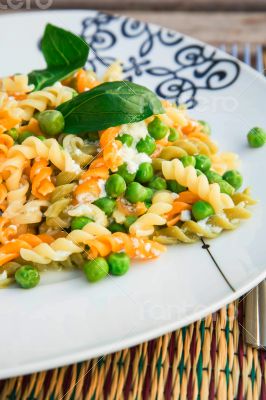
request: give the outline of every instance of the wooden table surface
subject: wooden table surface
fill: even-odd
[[[240,44],[249,43],[253,45],[258,44],[266,44],[266,0],[229,0],[119,0],[51,0],[52,4],[51,8],[91,8],[128,15],[143,20],[159,24],[179,31],[210,43],[217,44],[225,43],[226,44],[236,43]],[[36,9],[37,0],[20,0],[20,4],[29,9]],[[14,12],[8,5],[7,10],[3,10],[3,4],[10,4],[10,0],[2,0],[0,6],[0,13]],[[45,5],[45,0],[41,2]]]

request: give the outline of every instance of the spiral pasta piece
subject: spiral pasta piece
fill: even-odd
[[[3,213],[3,217],[10,219],[12,223],[17,225],[24,224],[31,224],[38,223],[42,220],[43,214],[41,208],[49,206],[49,202],[45,200],[33,200],[29,201],[25,204],[22,204],[20,200],[11,202]]]
[[[23,155],[18,153],[12,157],[8,158],[1,163],[0,164],[0,172],[8,190],[15,190],[19,188],[24,168],[28,165],[27,161]]]
[[[18,230],[18,229],[16,225],[12,225],[10,220],[1,216],[0,219],[0,241],[1,243],[5,243],[13,239],[17,236]]]
[[[239,203],[243,203],[246,205],[254,205],[258,202],[250,196],[250,188],[246,188],[243,192],[236,192],[232,195],[232,199],[233,199],[235,205],[238,205]]]
[[[26,201],[27,194],[29,190],[29,183],[26,177],[22,177],[18,188],[13,190],[8,191],[7,196],[7,204],[10,204],[16,201],[18,201],[22,204],[24,204]]]
[[[240,203],[232,208],[225,209],[221,212],[203,220],[197,222],[192,220],[187,221],[177,226],[173,226],[157,230],[153,239],[164,244],[172,244],[180,242],[183,243],[193,243],[203,236],[203,238],[212,239],[218,236],[223,230],[233,230],[237,228],[241,220],[247,219],[251,217],[250,211],[246,209],[244,203]]]
[[[176,108],[176,105],[172,104],[168,101],[163,99],[162,104],[165,110],[165,114],[160,114],[160,118],[166,125],[180,129],[181,135],[182,133],[181,128],[187,126],[189,121],[189,117],[185,108],[180,106]]]
[[[225,208],[233,207],[234,204],[232,199],[226,194],[220,192],[220,188],[218,184],[209,184],[207,179],[205,175],[197,176],[196,170],[192,166],[184,167],[181,161],[176,159],[171,161],[163,161],[162,166],[162,173],[166,179],[176,180],[180,184],[186,187],[193,193],[197,195],[202,199],[210,203],[214,209],[216,213],[217,213]]]
[[[14,141],[11,136],[2,133],[1,135],[0,133],[0,160],[4,159],[7,155],[9,149],[14,145]]]
[[[5,93],[0,91],[0,134],[14,127],[21,122],[23,114],[23,112],[19,107],[17,102],[13,99],[8,97],[9,96]]]
[[[121,232],[117,232],[111,235],[101,236],[95,239],[88,242],[90,249],[89,255],[93,258],[100,256],[104,257],[108,255],[112,252],[116,252],[125,251],[131,258],[148,259],[156,258],[157,257],[166,250],[165,247],[151,240],[140,238],[133,237]]]
[[[26,160],[30,160],[39,157],[43,159],[48,160],[61,171],[77,172],[81,171],[80,167],[74,161],[71,157],[70,154],[63,150],[57,140],[52,138],[42,141],[36,137],[31,136],[24,140],[21,145],[16,145],[9,149],[8,154],[9,160],[13,157],[18,156],[19,154],[23,155]]]
[[[74,191],[74,195],[78,203],[91,202],[100,197],[102,197],[101,193],[105,185],[105,183],[109,176],[109,170],[105,163],[103,158],[101,157],[94,160],[90,165],[87,171],[82,174],[80,178],[79,184]]]
[[[47,166],[48,164],[47,160],[43,159],[36,159],[33,164],[30,173],[30,177],[32,184],[32,188],[31,190],[33,195],[37,198],[43,200],[48,200],[49,196],[53,191],[55,187],[53,183],[51,182],[52,168]]]
[[[61,104],[73,98],[73,89],[67,87],[60,84],[55,84],[54,86],[48,87],[42,90],[33,92],[28,94],[25,99],[18,102],[18,105],[23,112],[23,119],[28,121],[33,115],[36,110],[42,112],[49,108],[56,108]]]
[[[103,80],[104,82],[121,81],[123,80],[123,73],[122,64],[121,62],[117,60],[108,67],[105,72],[103,76]]]
[[[67,209],[71,203],[71,199],[69,198],[61,198],[56,201],[50,205],[47,209],[44,214],[46,218],[46,225],[49,227],[64,229],[69,227],[71,219],[67,213]]]
[[[96,153],[96,146],[88,145],[85,144],[83,139],[74,135],[69,134],[64,137],[63,142],[63,147],[71,156],[74,161],[80,166],[84,168],[85,167],[93,160],[93,155],[97,154]]]
[[[34,89],[34,85],[29,85],[28,81],[28,77],[27,75],[19,74],[20,75],[16,75],[9,77],[5,77],[0,79],[0,91],[2,92],[6,92],[9,96],[13,96],[17,98],[23,98],[25,94],[29,93],[30,92]]]
[[[156,193],[153,197],[151,206],[145,214],[141,216],[130,226],[129,231],[132,235],[139,237],[144,236],[148,236],[152,235],[156,226],[165,225],[167,220],[166,215],[172,210],[173,198],[170,192],[166,191],[161,191]]]
[[[94,220],[97,224],[104,226],[107,226],[108,222],[106,214],[98,207],[96,205],[88,203],[84,203],[79,205],[74,206],[68,210],[68,215],[75,217],[81,216],[85,216],[90,218]]]
[[[0,247],[0,266],[5,264],[14,259],[18,258],[20,253],[21,249],[30,249],[44,242],[49,243],[53,241],[52,237],[46,234],[42,235],[34,235],[29,233],[21,235],[16,239],[12,241],[8,242]]]
[[[221,175],[223,175],[226,171],[231,170],[238,169],[240,164],[238,155],[234,153],[230,152],[222,152],[220,153],[211,155],[212,168],[213,170]]]
[[[89,90],[100,84],[101,82],[98,81],[96,75],[93,71],[88,71],[81,69],[76,73],[75,77],[76,83],[76,87],[79,93]]]
[[[42,243],[35,247],[31,249],[27,248],[21,248],[20,254],[23,259],[41,264],[48,264],[52,261],[62,261],[66,260],[69,256],[75,253],[81,253],[85,250],[82,245],[89,244],[90,240],[94,240],[95,237],[104,235],[111,234],[107,229],[100,225],[96,223],[91,222],[86,225],[82,230],[74,230],[64,238],[59,238],[54,241],[50,244]]]

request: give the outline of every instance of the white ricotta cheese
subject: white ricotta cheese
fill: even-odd
[[[79,204],[80,203],[92,202],[95,201],[97,199],[93,194],[86,192],[81,194],[80,194],[76,197]]]
[[[69,172],[73,172],[78,174],[82,171],[79,165],[72,159],[71,158],[71,162],[70,165],[68,169]]]
[[[184,222],[187,221],[191,220],[191,212],[188,210],[183,210],[180,214],[180,220]]]
[[[215,233],[217,234],[221,232],[222,230],[222,228],[218,226],[214,226],[210,224],[208,224],[209,217],[206,218],[202,220],[198,221],[198,225],[204,230],[211,233]]]
[[[3,271],[0,275],[0,281],[3,281],[7,279],[7,271]]]
[[[100,191],[99,198],[106,197],[107,195],[106,190],[105,192],[105,187],[106,181],[102,179],[99,179],[98,181],[98,185],[100,189]]]
[[[127,165],[127,169],[129,173],[135,173],[138,169],[140,164],[144,162],[146,162],[151,163],[152,161],[150,157],[145,153],[140,153],[133,147],[128,147],[127,145],[123,145],[119,150],[118,153],[119,155]]]
[[[140,121],[142,122],[138,122],[131,124],[125,124],[121,126],[121,131],[120,129],[119,135],[126,134],[128,134],[132,136],[134,141],[133,143],[136,144],[140,139],[145,138],[148,133],[147,127],[144,121]]]

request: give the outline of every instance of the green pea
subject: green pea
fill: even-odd
[[[81,216],[79,217],[73,217],[71,221],[71,230],[75,230],[79,229],[79,230],[81,229],[90,222],[93,222],[93,219],[90,218],[85,216]]]
[[[155,190],[165,190],[167,186],[166,181],[166,180],[160,177],[155,177],[149,182],[148,187]]]
[[[99,134],[96,130],[95,132],[90,132],[86,134],[87,138],[90,142],[94,142],[99,140]]]
[[[113,233],[118,232],[122,232],[126,233],[126,228],[121,224],[114,222],[112,222],[108,227],[109,230]]]
[[[146,208],[150,208],[152,204],[152,202],[150,201],[144,201],[144,205],[145,203]]]
[[[147,192],[146,188],[139,183],[137,182],[134,182],[130,183],[126,190],[125,196],[128,201],[132,203],[142,202],[146,200]]]
[[[196,221],[198,221],[206,218],[212,215],[214,215],[214,210],[212,206],[207,202],[200,200],[196,202],[195,202],[192,207],[192,214]]]
[[[227,182],[236,190],[237,190],[242,186],[243,180],[242,176],[239,171],[235,170],[230,170],[226,172],[225,172],[223,176],[223,179]]]
[[[13,138],[14,142],[15,141],[18,139],[19,135],[19,133],[17,129],[16,128],[12,128],[6,132],[4,133],[6,133]]]
[[[211,135],[211,128],[209,124],[210,123],[206,123],[208,122],[202,120],[198,120],[198,122],[201,126],[202,124],[203,129],[202,129],[205,134],[210,135]]]
[[[151,201],[154,195],[154,190],[151,188],[146,188],[146,196],[145,201],[149,201],[147,202]]]
[[[38,284],[40,280],[40,276],[38,270],[34,267],[30,265],[26,265],[17,269],[15,273],[15,279],[17,283],[21,288],[26,289],[32,288],[38,285]]]
[[[164,138],[168,132],[169,128],[168,127],[159,117],[155,117],[153,121],[151,121],[148,125],[148,131],[151,136],[156,140],[159,140]]]
[[[176,180],[168,180],[167,182],[167,186],[168,190],[170,190],[172,192],[177,193],[177,194],[187,190],[187,188],[178,183]]]
[[[221,181],[222,179],[222,178],[219,174],[214,171],[209,170],[205,172],[205,174],[209,182],[209,183],[213,184],[211,183],[217,183]]]
[[[203,172],[204,172],[210,169],[211,165],[211,161],[209,157],[205,155],[201,154],[195,156],[196,161],[195,168]]]
[[[234,187],[229,184],[229,183],[224,180],[222,180],[217,183],[219,184],[221,193],[223,193],[227,194],[231,196],[234,192],[235,191]]]
[[[248,132],[247,137],[250,147],[254,148],[258,148],[263,146],[266,142],[266,131],[262,128],[258,127],[254,127]]]
[[[107,197],[103,197],[93,202],[93,204],[100,208],[107,216],[111,216],[115,208],[116,204],[115,200],[112,199]]]
[[[46,140],[47,139],[43,136],[41,135],[37,137],[38,139],[42,141]]]
[[[56,110],[47,110],[45,111],[40,113],[38,117],[38,119],[41,131],[45,134],[52,136],[57,135],[63,132],[65,124],[64,118],[61,112],[60,112]]]
[[[171,127],[169,128],[170,132],[168,137],[168,141],[173,142],[177,141],[179,138],[179,134],[177,130],[175,128]]]
[[[124,222],[124,225],[127,230],[129,229],[129,228],[138,218],[139,217],[135,216],[131,215],[133,216],[127,216]]]
[[[100,257],[97,258],[93,260],[89,261],[88,261],[83,265],[83,269],[86,277],[88,281],[92,283],[97,282],[101,280],[107,276],[109,272],[109,267],[107,262],[104,258]]]
[[[115,198],[119,197],[121,195],[125,192],[126,188],[126,183],[122,176],[121,176],[118,174],[112,174],[108,179],[105,186],[106,191],[108,195],[109,196]]]
[[[154,140],[151,136],[147,135],[146,137],[142,139],[137,143],[136,148],[140,153],[145,153],[149,155],[150,155],[154,152],[156,148],[156,144]]]
[[[127,163],[123,163],[125,164],[120,165],[118,169],[118,174],[123,177],[123,178],[127,184],[128,184],[134,181],[136,174],[137,173],[132,173],[128,172]]]
[[[35,134],[33,132],[29,131],[25,131],[21,133],[20,132],[18,139],[17,138],[18,143],[21,143],[19,144],[24,143],[22,142],[28,138],[28,137],[35,136]]]
[[[183,164],[184,167],[191,166],[195,167],[196,163],[196,160],[194,156],[186,155],[188,156],[184,156],[180,158],[180,160]]]
[[[130,259],[126,253],[112,253],[108,258],[107,262],[109,266],[110,274],[117,276],[121,276],[127,273],[129,269],[130,263]]]
[[[123,134],[123,135],[117,137],[117,140],[121,141],[122,143],[127,145],[129,148],[133,143],[133,137],[131,135],[127,134]]]
[[[153,175],[153,168],[151,164],[152,163],[145,162],[141,164],[140,165],[136,174],[136,181],[141,182],[139,183],[144,183],[148,182],[152,179]]]

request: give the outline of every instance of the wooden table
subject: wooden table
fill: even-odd
[[[160,24],[213,44],[229,44],[236,43],[240,44],[249,43],[253,45],[266,42],[266,0],[260,0],[223,0],[122,0],[53,0],[52,8],[93,8],[128,15],[142,20]],[[37,0],[20,0],[29,9],[36,9]],[[8,11],[2,9],[1,5],[5,4],[6,0],[1,0],[0,13],[12,12],[9,7]]]

